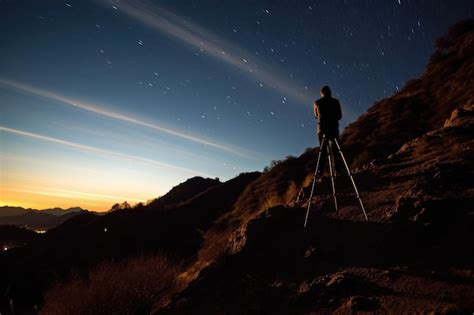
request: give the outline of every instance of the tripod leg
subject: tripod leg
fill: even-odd
[[[311,206],[311,202],[313,194],[319,167],[322,151],[324,148],[324,146],[326,141],[326,137],[324,134],[321,142],[320,147],[318,154],[317,162],[313,178],[312,186],[310,196],[308,201],[308,205],[305,218],[304,224],[304,228],[306,228],[309,212]]]
[[[334,180],[333,161],[333,158],[330,149],[331,144],[331,140],[330,139],[329,144],[327,147],[327,153],[328,157],[330,174],[331,180],[332,188],[334,203],[336,211],[338,210],[336,195],[335,185]]]
[[[335,142],[339,153],[340,154],[347,171],[353,185],[357,198],[359,202],[364,215],[366,220],[368,221],[368,218],[366,213],[365,208],[362,201],[354,180],[347,163],[337,139],[334,139]]]

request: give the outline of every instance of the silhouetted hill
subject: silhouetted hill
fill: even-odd
[[[22,214],[5,216],[0,217],[0,225],[7,225],[26,226],[33,229],[38,229],[45,230],[60,225],[68,219],[87,211],[80,208],[73,208],[65,209],[57,208],[41,210],[27,209],[19,208],[3,207],[7,213],[20,213]]]
[[[217,179],[204,178],[196,176],[187,180],[172,188],[168,193],[161,197],[156,199],[150,203],[150,206],[154,208],[160,208],[178,206],[178,205],[216,185],[222,183]]]
[[[1,206],[0,209],[0,218],[10,216],[15,216],[22,215],[28,213],[42,211],[40,212],[46,213],[57,216],[59,216],[75,212],[85,211],[89,211],[78,207],[74,207],[66,209],[58,208],[52,208],[40,210],[36,209],[18,207],[6,206]]]
[[[0,225],[15,225],[19,226],[24,225],[33,228],[49,226],[51,222],[56,221],[57,217],[51,214],[46,213],[42,213],[38,211],[33,211],[20,215],[14,216],[4,217],[0,219]]]
[[[77,212],[85,211],[89,211],[90,210],[86,210],[79,207],[74,207],[66,209],[59,208],[55,208],[40,210],[46,213],[51,214],[57,216],[61,216],[66,215]]]
[[[7,285],[13,282],[11,289],[19,303],[40,303],[41,293],[50,283],[55,274],[66,275],[72,270],[84,270],[106,259],[116,259],[159,251],[169,253],[175,257],[187,261],[195,255],[202,242],[202,234],[215,220],[220,215],[228,210],[246,186],[261,173],[246,173],[224,183],[213,180],[207,181],[196,180],[200,187],[193,192],[201,191],[209,183],[215,184],[173,209],[165,210],[152,204],[142,207],[114,211],[100,216],[88,212],[76,216],[57,227],[50,230],[41,238],[18,250],[18,255],[13,250],[10,254],[12,258],[4,258],[5,267],[13,271],[3,283]],[[185,200],[193,189],[187,187],[182,198],[175,192],[172,200]],[[16,265],[17,255],[21,256],[22,264]],[[32,288],[30,282],[32,278],[38,280]]]
[[[30,210],[34,210],[32,209],[27,209],[20,207],[19,207],[4,206],[0,207],[0,218],[7,216],[12,216],[21,215],[26,213]]]

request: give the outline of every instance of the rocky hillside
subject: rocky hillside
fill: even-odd
[[[358,169],[355,174],[371,222],[365,222],[349,181],[344,175],[337,178],[339,212],[334,211],[328,179],[317,185],[308,229],[302,229],[306,203],[295,203],[302,187],[307,196],[317,151],[313,150],[283,163],[264,173],[247,187],[229,212],[220,217],[206,234],[196,263],[185,276],[191,283],[163,312],[168,313],[221,313],[278,312],[289,313],[369,311],[409,312],[426,311],[474,311],[474,247],[469,240],[474,224],[473,146],[474,108],[473,80],[474,66],[474,22],[470,19],[452,27],[447,36],[438,41],[438,49],[431,59],[426,71],[419,79],[411,81],[396,95],[378,102],[344,131],[341,142],[344,150]]]
[[[399,313],[427,311],[447,312],[452,311],[464,312],[474,310],[474,247],[469,240],[474,226],[474,199],[472,179],[474,109],[472,105],[463,110],[463,119],[449,119],[445,126],[409,141],[390,157],[370,166],[356,174],[371,222],[365,222],[349,183],[343,179],[338,180],[340,210],[336,213],[333,207],[328,180],[319,185],[314,207],[307,230],[302,228],[305,209],[291,204],[278,206],[262,211],[247,223],[244,228],[240,227],[239,237],[229,239],[227,254],[211,267],[204,269],[185,291],[179,294],[164,313],[248,313],[252,312],[287,313],[374,311]],[[452,116],[459,117],[457,109]]]
[[[358,167],[374,159],[383,158],[388,154],[396,152],[404,143],[429,131],[443,127],[445,121],[454,110],[473,103],[472,84],[472,75],[474,71],[474,34],[472,30],[472,20],[460,23],[450,28],[447,35],[437,40],[437,49],[431,58],[425,71],[419,79],[410,80],[400,92],[376,103],[363,115],[347,127],[342,136],[342,141],[346,149],[351,151],[353,155],[353,165]]]

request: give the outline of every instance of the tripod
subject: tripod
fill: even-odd
[[[317,179],[318,174],[322,174],[322,171],[318,173],[321,157],[325,148],[326,150],[329,167],[331,182],[334,203],[336,211],[338,210],[336,195],[335,185],[334,180],[334,173],[333,166],[334,158],[331,153],[330,147],[333,140],[336,145],[337,149],[341,157],[351,181],[358,200],[366,220],[368,221],[368,219],[363,203],[361,199],[355,182],[345,158],[337,139],[334,137],[329,138],[323,135],[318,155],[316,167],[313,178],[311,191],[309,199],[304,223],[304,227],[306,228],[314,190]],[[327,140],[329,144],[325,146]]]

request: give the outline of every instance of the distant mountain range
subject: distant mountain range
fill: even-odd
[[[56,226],[75,216],[90,211],[78,207],[74,207],[66,209],[58,208],[53,208],[41,210],[28,208],[26,209],[21,207],[3,206],[0,209],[0,225],[4,225],[27,226],[34,229],[48,229]]]

